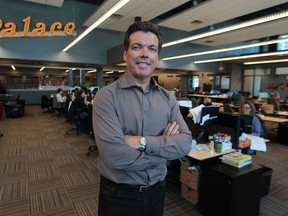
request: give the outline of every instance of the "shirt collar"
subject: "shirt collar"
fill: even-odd
[[[128,88],[133,86],[137,86],[132,77],[133,76],[128,73],[126,71],[124,75],[123,73],[123,75],[120,79],[120,88]],[[154,78],[152,77],[150,81],[150,89],[156,88],[160,89],[158,88],[160,87]]]

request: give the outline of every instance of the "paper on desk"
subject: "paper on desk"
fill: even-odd
[[[193,116],[194,124],[199,123],[200,123],[201,113],[202,107],[204,107],[204,105],[202,104],[198,106],[189,110],[189,111],[192,115]]]
[[[251,134],[246,134],[246,137],[251,140],[251,144],[250,149],[253,150],[266,152],[267,148],[266,149],[266,144],[263,138],[257,136],[249,135]]]
[[[191,108],[192,106],[192,101],[188,100],[190,101],[186,100],[179,100],[181,101],[177,101],[179,105],[179,106]]]

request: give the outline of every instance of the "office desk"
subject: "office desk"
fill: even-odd
[[[180,179],[181,183],[181,193],[184,198],[194,205],[198,204],[201,198],[200,188],[202,183],[200,182],[202,178],[201,177],[201,169],[208,164],[219,163],[220,160],[218,158],[222,155],[232,152],[236,151],[235,149],[232,149],[228,150],[223,153],[219,153],[215,152],[211,153],[210,150],[206,150],[192,151],[186,156],[192,159],[192,164],[196,163],[197,164],[202,168],[198,169],[200,170],[194,171],[189,170],[188,165],[184,164],[181,165]]]
[[[275,113],[274,114],[274,115],[281,116],[288,117],[288,111],[279,111]]]
[[[286,123],[288,122],[288,118],[282,118],[278,117],[266,116],[262,115],[260,116],[263,121],[273,122],[278,123]]]
[[[200,208],[204,215],[238,216],[244,216],[242,215],[259,216],[259,211],[261,195],[261,179],[263,171],[263,167],[255,164],[250,164],[240,169],[222,163],[203,167],[202,178],[201,197]]]
[[[187,156],[189,156],[189,157],[194,159],[198,161],[201,161],[210,159],[214,158],[219,157],[222,155],[226,154],[237,151],[235,149],[231,149],[229,150],[228,150],[223,153],[218,153],[214,151],[215,152],[211,153],[210,150],[191,151],[189,153]]]
[[[214,102],[218,101],[219,102],[227,102],[228,100],[228,103],[231,99],[230,97],[219,95],[213,95],[197,94],[187,94],[186,97],[190,98],[190,97],[194,98],[198,98],[204,100],[206,98],[211,100],[212,103],[212,101]]]

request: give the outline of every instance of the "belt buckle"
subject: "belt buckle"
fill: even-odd
[[[147,192],[150,188],[150,186],[140,186],[139,188],[139,192]]]

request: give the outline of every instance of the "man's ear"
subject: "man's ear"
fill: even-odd
[[[128,61],[127,60],[127,52],[125,51],[124,50],[123,57],[124,62]]]

